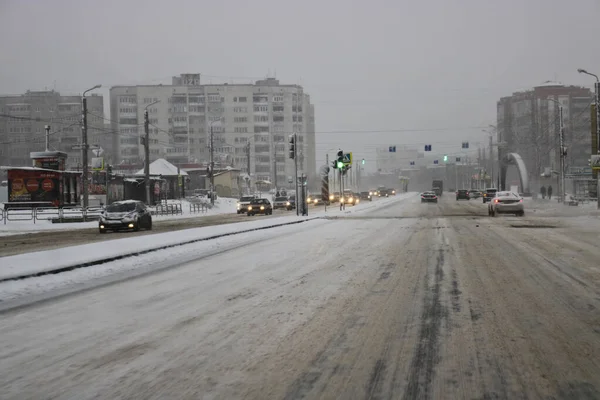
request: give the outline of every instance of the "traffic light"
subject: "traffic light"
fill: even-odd
[[[343,169],[344,167],[343,156],[344,154],[342,150],[339,150],[337,154],[337,168],[339,169]]]
[[[332,165],[333,169],[337,169],[337,161],[334,160],[332,163]]]
[[[448,156],[446,155],[445,154],[443,158],[444,162],[447,162],[448,160]]]
[[[363,157],[362,161],[362,165],[365,165],[365,160]]]
[[[289,157],[290,159],[294,159],[295,157],[295,134],[291,134],[290,136],[289,134]]]
[[[112,165],[107,165],[106,169],[107,173],[107,175],[110,175],[108,176],[112,175]]]

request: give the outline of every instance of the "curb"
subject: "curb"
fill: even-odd
[[[313,217],[297,221],[282,223],[256,228],[242,230],[234,232],[226,233],[200,238],[188,240],[179,243],[162,246],[151,249],[113,256],[86,262],[58,268],[50,270],[0,279],[0,283],[11,281],[20,280],[47,275],[62,273],[82,268],[103,264],[109,262],[146,254],[166,249],[215,239],[223,237],[236,235],[254,231],[264,230],[284,226],[298,224],[319,219],[323,219],[323,217]]]

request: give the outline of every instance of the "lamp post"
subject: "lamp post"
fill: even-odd
[[[87,100],[85,96],[87,92],[100,88],[102,86],[99,84],[91,88],[84,91],[82,95],[82,141],[81,145],[82,159],[82,185],[83,205],[83,209],[87,210],[89,201],[88,180],[88,152],[89,148],[88,144],[87,125]]]
[[[214,196],[215,198],[214,191],[214,143],[213,124],[217,122],[221,123],[220,122],[220,118],[219,120],[212,121],[210,124],[210,180],[211,200],[211,204],[214,205]]]
[[[564,172],[565,168],[565,162],[564,155],[565,157],[564,138],[564,128],[563,111],[563,107],[561,103],[555,99],[551,98],[547,99],[557,104],[559,108],[559,119],[560,131],[559,135],[560,157],[560,180],[561,184],[560,191],[560,199],[563,204],[565,201],[565,176]]]
[[[145,136],[144,143],[145,159],[144,168],[146,196],[146,203],[149,207],[150,203],[150,195],[151,191],[150,184],[150,159],[149,136],[149,116],[148,107],[149,107],[161,101],[157,100],[149,104],[145,107],[144,114],[144,122]]]
[[[577,72],[592,76],[596,79],[595,88],[595,98],[596,120],[596,126],[597,154],[600,154],[600,80],[598,76],[583,69],[578,69]],[[600,209],[600,175],[598,175],[596,194],[597,198],[597,208]]]

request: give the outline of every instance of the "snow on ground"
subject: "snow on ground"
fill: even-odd
[[[153,249],[157,247],[178,244],[182,242],[207,238],[219,235],[236,233],[242,231],[261,228],[331,215],[349,214],[366,212],[415,195],[414,193],[404,193],[395,197],[362,203],[356,206],[340,211],[338,207],[328,207],[327,211],[323,208],[312,208],[307,217],[297,216],[293,214],[280,217],[264,219],[257,217],[254,221],[189,229],[164,233],[109,240],[100,244],[96,243],[22,254],[0,258],[0,279],[8,279],[13,277],[47,271],[100,260],[110,257],[114,257]],[[220,238],[211,242],[219,243],[226,239]],[[251,237],[255,236],[257,232],[252,232]]]
[[[11,221],[7,221],[4,225],[4,221],[0,221],[0,236],[12,235],[26,233],[32,233],[49,230],[71,230],[93,228],[97,227],[98,221],[89,222],[71,223],[58,223],[54,224],[48,220],[41,220],[35,221],[31,220]],[[236,209],[237,199],[231,198],[218,198],[215,202],[215,206],[203,212],[190,213],[190,202],[186,200],[170,200],[169,204],[180,203],[182,206],[182,215],[157,215],[153,216],[153,221],[160,221],[187,218],[192,218],[213,215],[235,213]],[[58,216],[54,211],[50,216]]]

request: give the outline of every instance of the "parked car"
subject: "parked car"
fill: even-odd
[[[114,202],[106,207],[102,212],[99,221],[99,232],[103,234],[108,231],[127,230],[139,231],[141,227],[148,230],[152,230],[152,217],[150,211],[143,202],[136,200],[127,200]]]
[[[272,215],[273,211],[272,206],[268,199],[260,198],[254,198],[247,207],[247,216],[253,216],[257,214]]]
[[[492,198],[488,205],[488,214],[491,216],[496,216],[499,214],[514,214],[518,216],[524,216],[524,209],[523,198],[519,195],[515,193],[511,192],[497,192],[494,198]]]

